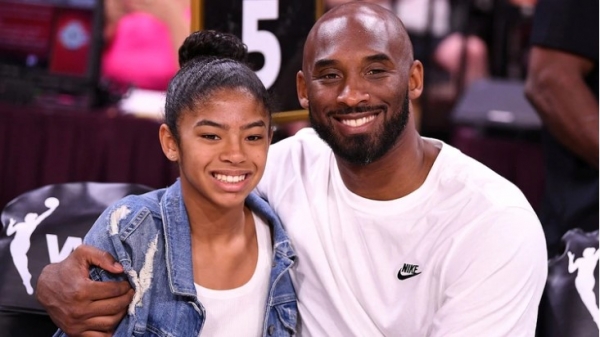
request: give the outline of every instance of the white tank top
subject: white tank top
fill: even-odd
[[[258,256],[256,268],[250,280],[245,284],[237,288],[225,290],[216,290],[205,288],[197,284],[195,286],[199,300],[205,308],[206,316],[205,322],[200,335],[205,336],[261,336],[266,309],[266,302],[271,268],[272,248],[270,231],[268,225],[259,217],[253,214],[256,229],[258,246]]]

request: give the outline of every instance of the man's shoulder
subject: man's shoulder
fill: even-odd
[[[481,251],[497,251],[487,249],[477,242],[500,244],[512,245],[513,249],[519,249],[524,245],[535,243],[536,247],[545,247],[544,238],[538,217],[523,193],[516,185],[476,160],[445,143],[440,156],[439,178],[437,182],[436,209],[440,211],[439,218],[452,219],[446,222],[447,228],[445,238],[460,232],[459,236],[467,246],[477,247]],[[520,236],[520,242],[514,241],[514,236]]]
[[[317,134],[312,128],[305,128],[300,130],[294,135],[284,139],[272,145],[269,150],[268,160],[272,163],[268,165],[282,164],[291,161],[303,161],[308,158],[309,162],[313,162],[319,157],[331,155],[331,149]]]
[[[530,209],[531,207],[521,190],[513,183],[490,168],[473,158],[463,153],[459,150],[445,143],[443,147],[440,166],[440,181],[442,185],[446,184],[451,186],[455,189],[459,188],[463,189],[464,196],[470,199],[479,201],[478,203],[487,203],[491,207],[522,207]]]
[[[270,147],[267,159],[267,163],[264,174],[257,187],[258,192],[262,196],[267,196],[272,205],[275,199],[282,197],[284,192],[289,188],[296,188],[308,182],[312,184],[315,176],[322,177],[329,172],[330,167],[332,152],[331,148],[319,138],[315,131],[311,128],[306,128],[301,130],[295,135],[282,140],[274,144]]]
[[[305,147],[308,145],[316,145],[317,148],[324,147],[328,147],[326,143],[321,139],[313,128],[307,127],[299,130],[296,134],[283,139],[276,143],[271,146],[271,150],[290,149],[296,147]]]

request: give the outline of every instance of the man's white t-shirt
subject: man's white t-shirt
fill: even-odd
[[[299,333],[306,336],[534,336],[538,305],[547,276],[545,239],[538,218],[522,193],[514,185],[481,164],[441,141],[426,139],[441,150],[424,184],[414,192],[400,199],[388,201],[376,201],[363,198],[350,192],[343,183],[332,150],[310,129],[303,129],[296,136],[285,139],[271,146],[266,171],[258,189],[279,215],[299,256],[291,274],[298,297],[301,323]]]

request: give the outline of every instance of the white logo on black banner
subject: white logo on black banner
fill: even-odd
[[[592,316],[593,319],[597,326],[599,325],[598,318],[599,314],[599,309],[596,303],[596,297],[594,292],[594,288],[596,280],[594,276],[594,272],[599,259],[599,251],[593,247],[588,247],[583,250],[582,257],[574,259],[574,254],[570,251],[567,252],[569,260],[568,271],[571,273],[578,271],[575,279],[575,287],[583,303]]]
[[[15,234],[10,246],[10,250],[14,264],[22,280],[28,294],[32,295],[34,291],[31,282],[31,274],[28,268],[28,259],[27,254],[31,246],[30,239],[32,234],[40,223],[56,210],[59,205],[59,199],[52,197],[50,197],[45,200],[44,204],[48,209],[48,210],[39,215],[36,213],[29,213],[25,215],[23,222],[17,223],[15,219],[10,218],[6,233],[8,236]]]

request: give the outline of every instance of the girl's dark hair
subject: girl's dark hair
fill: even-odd
[[[179,144],[180,137],[177,124],[182,112],[192,110],[208,100],[212,94],[221,89],[243,89],[248,92],[263,104],[268,113],[270,126],[270,115],[273,110],[271,98],[261,81],[246,63],[248,53],[246,45],[235,35],[211,30],[197,31],[186,38],[179,50],[179,59],[180,69],[170,82],[166,92],[165,121],[175,139]]]

